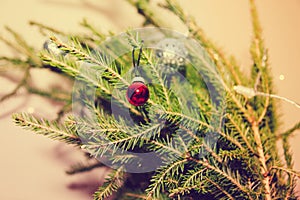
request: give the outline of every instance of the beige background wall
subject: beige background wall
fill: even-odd
[[[79,159],[80,155],[71,148],[61,144],[33,134],[14,126],[11,121],[10,114],[16,111],[34,111],[43,116],[53,117],[60,105],[54,104],[36,96],[18,95],[18,96],[0,105],[0,170],[0,200],[15,200],[34,199],[51,200],[55,199],[64,200],[79,200],[90,199],[89,194],[96,188],[92,186],[98,184],[103,174],[96,172],[92,175],[86,174],[71,177],[64,174],[64,170],[71,164]],[[28,25],[28,20],[34,20],[68,32],[81,31],[79,23],[84,17],[102,30],[112,29],[118,32],[129,26],[138,27],[142,19],[133,14],[136,10],[121,0],[1,0],[0,7],[0,34],[6,36],[4,25],[9,26],[23,35],[25,39],[37,47],[41,47],[44,40],[38,33],[36,29]],[[260,0],[257,5],[264,30],[265,39],[270,53],[270,62],[273,68],[274,80],[279,94],[300,102],[299,88],[300,82],[300,0]],[[220,45],[226,51],[235,55],[245,71],[251,63],[248,50],[251,34],[251,27],[249,9],[247,1],[235,0],[180,0],[185,8],[194,16],[210,37]],[[282,101],[281,110],[284,114],[282,118],[283,123],[282,130],[286,129],[300,119],[300,110]],[[300,136],[296,136],[292,141],[296,167],[300,171]],[[0,77],[0,96],[13,87],[13,83]],[[43,76],[38,80],[38,84],[45,85],[56,77]],[[14,53],[7,50],[5,46],[0,44],[0,55]],[[284,80],[279,79],[280,75],[284,75]],[[183,31],[180,25],[176,30]],[[78,188],[81,190],[69,190]]]

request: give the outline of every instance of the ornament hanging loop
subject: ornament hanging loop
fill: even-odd
[[[134,69],[133,73],[135,77],[138,77],[140,75],[139,70],[140,64],[141,54],[142,56],[143,41],[140,42],[142,43],[139,50],[138,58],[137,59],[137,63],[135,60],[135,49],[137,48],[133,48],[132,55],[132,60]]]

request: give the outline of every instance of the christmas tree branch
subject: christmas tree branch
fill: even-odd
[[[202,145],[207,152],[212,156],[213,159],[214,157],[215,161],[216,161],[221,164],[223,163],[224,157],[221,155],[215,152],[215,150],[210,147],[209,144],[207,144],[205,140],[202,142],[204,144]]]
[[[153,56],[151,53],[150,55],[145,52],[143,52],[143,55],[149,65],[151,70],[154,75],[155,79],[157,79],[163,91],[164,97],[166,101],[167,107],[170,108],[171,106],[171,102],[169,94],[166,87],[166,84],[163,77],[161,72],[157,66],[157,64],[153,63]]]
[[[202,127],[206,128],[210,130],[216,131],[216,133],[221,134],[219,135],[227,139],[234,144],[239,148],[244,151],[244,147],[240,144],[241,143],[234,138],[226,134],[220,130],[214,130],[215,128],[209,124],[201,120],[194,118],[193,118],[182,113],[173,112],[167,111],[161,111],[162,113],[162,118],[175,122],[179,119],[182,121],[182,120],[186,120],[190,122],[195,123],[197,124],[196,129],[201,129]],[[186,125],[184,125],[190,128],[192,128]]]
[[[99,187],[99,189],[95,192],[94,196],[94,200],[103,200],[111,195],[112,195],[113,192],[118,190],[122,185],[125,177],[124,173],[124,169],[121,167],[111,173],[103,185]]]
[[[176,196],[179,197],[185,195],[183,194],[188,194],[190,192],[195,189],[203,187],[202,186],[200,183],[199,185],[195,184],[196,185],[182,187],[178,187],[170,190],[170,192],[169,197],[172,198],[176,198]]]
[[[145,142],[149,144],[153,144],[155,146],[149,146],[150,150],[161,151],[163,150],[176,155],[180,157],[183,153],[179,151],[175,148],[171,146],[171,141],[154,140],[150,138],[158,134],[160,129],[164,124],[158,124],[156,125],[152,124],[145,126],[142,131],[141,128],[137,127],[126,128],[125,121],[120,121],[118,122],[105,115],[104,113],[99,113],[97,118],[98,122],[97,124],[89,123],[82,119],[78,119],[72,123],[76,123],[76,126],[80,128],[78,131],[87,135],[89,141],[94,138],[97,142],[96,143],[84,144],[81,148],[86,148],[98,156],[108,151],[113,155],[117,149],[117,148],[128,149],[132,148],[136,146],[139,141],[140,146]],[[114,160],[116,161],[121,158],[114,154]],[[101,141],[96,138],[102,138]],[[104,137],[106,141],[103,141]]]
[[[0,39],[10,46],[17,50],[22,54],[24,54],[30,58],[34,66],[35,65],[40,65],[41,62],[39,58],[36,56],[34,51],[32,47],[28,45],[26,41],[17,33],[15,31],[8,27],[5,27],[8,32],[12,35],[17,43],[17,45],[14,45],[5,39],[0,37]]]
[[[42,53],[41,55],[41,59],[46,63],[50,64],[51,66],[56,67],[60,69],[70,76],[75,77],[73,78],[79,79],[79,78],[84,81],[91,84],[97,88],[100,88],[102,92],[106,95],[111,96],[115,99],[126,108],[127,108],[132,112],[139,116],[141,115],[139,111],[134,108],[128,103],[121,99],[111,93],[110,85],[106,84],[104,80],[101,80],[101,77],[96,77],[96,74],[92,74],[86,73],[81,72],[79,67],[77,63],[71,60],[67,60],[62,58],[59,60],[58,58],[54,58],[49,55],[45,54],[47,53]]]
[[[115,64],[108,59],[110,58],[99,55],[95,58],[89,55],[89,54],[80,50],[82,49],[80,45],[76,48],[68,45],[60,41],[56,37],[51,37],[51,40],[56,44],[58,48],[70,54],[75,56],[79,61],[83,61],[89,63],[95,64],[98,67],[93,69],[89,70],[93,72],[96,70],[103,71],[108,71],[98,75],[106,76],[104,77],[110,79],[110,85],[104,84],[107,82],[99,77],[95,77],[95,74],[87,74],[83,77],[84,73],[80,72],[79,68],[74,64],[71,65],[71,68],[67,66],[64,66],[64,63],[56,60],[44,54],[42,54],[44,61],[55,66],[60,68],[67,73],[72,72],[69,74],[75,78],[81,78],[85,81],[87,80],[91,83],[96,87],[101,89],[105,94],[111,96],[118,101],[121,105],[130,110],[130,111],[138,116],[142,116],[140,112],[136,108],[132,107],[129,103],[120,98],[114,94],[111,93],[111,87],[114,82],[120,81],[118,86],[127,87],[129,86],[129,82],[118,73]],[[148,102],[154,104],[150,99]],[[68,59],[64,62],[69,61]]]
[[[87,172],[92,170],[96,168],[102,167],[106,167],[107,166],[102,163],[99,162],[88,164],[79,163],[70,167],[72,168],[65,172],[70,175],[71,175],[79,173]]]
[[[258,124],[260,124],[266,116],[268,110],[271,102],[270,100],[270,96],[267,96],[265,99],[263,110],[257,120]],[[265,87],[268,88],[268,86]],[[269,89],[266,90],[269,91]]]
[[[164,187],[164,181],[169,174],[170,174],[172,170],[177,172],[178,175],[179,171],[179,168],[182,168],[179,166],[182,166],[186,161],[187,163],[187,159],[180,159],[177,161],[172,163],[171,165],[161,169],[160,173],[159,173],[153,177],[153,182],[147,190],[147,200],[151,200],[153,198],[157,198],[160,196],[160,192]]]
[[[284,157],[286,165],[286,166],[288,169],[292,169],[293,167],[293,161],[292,157],[291,148],[289,141],[289,139],[295,131],[300,129],[300,122],[298,122],[291,128],[283,133],[279,135],[278,134],[278,139],[282,138],[282,148],[284,152]],[[288,178],[288,184],[289,184],[291,189],[288,190],[286,199],[287,198],[292,195],[294,188],[295,184],[296,186],[296,181],[293,175],[289,173]]]
[[[71,94],[70,94],[67,92],[61,90],[53,89],[49,91],[44,90],[27,85],[25,86],[29,93],[34,94],[51,99],[57,101],[68,103],[71,103]]]
[[[283,138],[287,138],[291,137],[294,132],[300,129],[300,122],[297,123],[291,128],[277,136],[278,139]]]
[[[230,122],[234,127],[237,131],[245,143],[248,149],[251,153],[256,154],[256,152],[250,143],[246,135],[246,134],[248,131],[243,129],[238,125],[243,123],[241,123],[241,120],[236,119],[236,117],[234,118],[231,114],[227,114],[226,116],[230,121]]]
[[[224,194],[225,194],[226,197],[231,200],[235,200],[236,199],[225,190],[227,189],[223,189],[223,188],[219,186],[219,184],[212,180],[207,178],[204,179],[213,185],[220,191]]]
[[[182,157],[183,153],[172,146],[170,145],[172,144],[170,140],[160,140],[156,139],[158,140],[149,140],[150,145],[151,144],[154,144],[154,146],[149,148],[152,150],[155,150],[156,152],[163,150],[170,152],[176,153],[175,154],[176,156],[181,157]]]
[[[17,94],[17,93],[20,89],[21,88],[26,85],[28,80],[30,76],[30,66],[26,66],[28,67],[26,68],[22,79],[13,90],[9,93],[5,95],[0,98],[0,103],[8,99],[16,94]]]
[[[70,46],[60,41],[56,38],[54,37],[49,38],[56,44],[58,48],[70,54],[75,56],[78,60],[83,61],[90,63],[92,63],[98,65],[98,66],[103,68],[108,71],[111,75],[113,77],[121,81],[125,86],[129,86],[129,83],[117,72],[115,70],[112,66],[107,64],[108,63],[104,57],[99,55],[97,59],[84,52],[79,50],[80,49],[82,49],[82,47],[78,46],[78,48]]]
[[[113,150],[112,153],[113,155],[119,147],[125,150],[133,149],[138,143],[143,143],[139,140],[144,139],[141,137],[148,138],[150,137],[146,137],[150,134],[151,136],[153,133],[157,133],[159,129],[161,126],[161,124],[157,124],[149,127],[147,127],[143,130],[138,130],[138,132],[136,132],[133,128],[130,133],[129,131],[120,129],[120,132],[122,132],[122,137],[120,133],[115,135],[114,136],[114,140],[112,141],[106,141],[102,139],[102,143],[90,144],[82,145],[82,148],[92,150],[96,150],[99,155],[95,155],[97,156],[105,154],[108,149]],[[102,131],[96,130],[98,134]],[[116,137],[120,136],[120,138]]]
[[[146,20],[144,24],[151,24],[157,27],[167,27],[163,20],[159,19],[158,15],[154,12],[155,9],[149,5],[149,1],[147,0],[125,0],[129,3],[136,8],[138,13],[144,17],[145,19]]]
[[[199,170],[194,171],[193,169],[193,173],[191,173],[189,177],[185,180],[184,181],[182,185],[184,186],[182,187],[188,187],[193,186],[196,181],[198,178],[198,176],[202,174],[206,171],[207,171],[207,168],[201,168],[200,170]]]
[[[20,66],[18,67],[23,68],[23,66],[26,66],[30,64],[28,61],[29,60],[24,60],[20,58],[14,58],[14,57],[12,58],[4,56],[0,57],[1,62],[2,61],[5,61],[14,65],[15,66]]]
[[[126,192],[128,193],[124,193],[125,196],[132,197],[135,199],[142,199],[146,200],[148,198],[144,195],[143,195],[132,193]]]
[[[213,166],[207,162],[200,160],[196,160],[198,159],[191,158],[191,162],[192,161],[205,167],[208,169],[213,171],[217,173],[220,177],[224,177],[225,179],[230,181],[234,185],[241,191],[247,194],[248,198],[251,199],[252,199],[251,195],[248,189],[244,186],[240,184],[238,180],[233,177],[233,176],[228,174],[225,172],[214,166]],[[222,187],[221,184],[220,187]]]
[[[251,14],[253,26],[254,38],[253,38],[250,51],[253,59],[254,63],[252,71],[253,77],[260,81],[262,85],[263,91],[268,94],[272,91],[270,89],[271,85],[270,78],[267,61],[268,59],[267,50],[265,49],[264,44],[262,37],[262,30],[259,23],[257,11],[254,0],[249,0],[251,9]],[[271,192],[270,183],[270,177],[268,173],[269,170],[267,166],[267,161],[264,148],[263,149],[261,135],[259,126],[263,119],[265,118],[266,114],[270,108],[271,101],[269,95],[265,100],[263,109],[258,118],[252,122],[252,128],[254,136],[257,146],[257,151],[259,156],[261,176],[263,177],[262,183],[263,183],[265,191],[264,190],[266,200],[272,200]]]
[[[99,43],[99,44],[107,38],[108,37],[104,34],[100,32],[102,31],[98,30],[89,23],[88,23],[87,19],[83,19],[83,21],[79,24],[91,31],[92,34],[98,38],[97,43]]]
[[[37,133],[38,134],[44,135],[52,139],[66,142],[66,143],[78,145],[81,143],[79,137],[70,130],[69,127],[63,125],[59,125],[55,122],[51,122],[45,119],[38,119],[28,114],[22,113],[20,114],[15,114],[12,116],[16,124],[23,127],[24,128],[31,130]]]
[[[272,165],[271,170],[273,169],[283,171],[290,175],[292,175],[298,177],[300,180],[300,172],[298,172],[292,169],[281,167],[277,166],[273,166]]]
[[[219,48],[214,45],[205,35],[203,31],[197,24],[194,18],[191,17],[186,14],[180,5],[176,0],[165,0],[166,5],[160,4],[162,7],[167,9],[173,13],[174,13],[174,15],[178,16],[182,23],[186,25],[191,35],[200,42],[203,47],[207,50],[210,55],[211,58],[213,58],[219,70],[224,71],[220,69],[222,69],[224,65],[225,66],[229,68],[228,74],[229,73],[230,73],[234,79],[235,83],[241,83],[240,77],[239,75],[241,74],[240,69],[236,67],[234,68]]]
[[[43,32],[46,30],[52,33],[53,34],[57,34],[65,36],[69,35],[68,34],[63,32],[62,31],[49,26],[43,24],[38,22],[33,21],[29,21],[29,25],[38,27],[40,31],[41,34],[45,36],[49,36]]]
[[[264,186],[265,190],[264,192],[266,200],[272,200],[271,193],[270,182],[270,178],[268,174],[269,170],[267,166],[267,162],[266,158],[262,144],[259,128],[259,126],[257,122],[253,122],[252,125],[253,135],[256,142],[256,147],[259,158],[258,158],[260,162],[260,169],[262,177],[263,177],[262,182]]]

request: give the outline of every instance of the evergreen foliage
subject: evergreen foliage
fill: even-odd
[[[275,100],[269,95],[259,95],[250,91],[258,91],[262,94],[270,94],[274,92],[268,59],[268,53],[262,38],[262,29],[259,24],[257,12],[253,0],[249,0],[253,25],[253,37],[250,50],[253,62],[251,72],[251,77],[247,77],[239,68],[233,58],[229,58],[208,39],[192,17],[188,15],[176,0],[166,0],[156,5],[176,15],[189,31],[189,37],[202,45],[198,47],[187,46],[190,62],[202,66],[202,78],[194,70],[191,64],[187,63],[183,75],[191,83],[185,85],[180,80],[167,78],[162,69],[157,67],[158,63],[153,51],[146,49],[142,52],[141,65],[147,66],[147,70],[143,72],[146,78],[154,80],[158,84],[149,85],[151,97],[144,107],[134,107],[127,102],[123,92],[130,84],[130,76],[126,75],[132,64],[131,54],[125,54],[117,59],[114,50],[106,49],[104,54],[97,50],[105,39],[115,34],[103,34],[85,20],[81,24],[89,31],[88,35],[81,34],[77,35],[67,34],[36,22],[30,24],[39,28],[43,34],[47,33],[56,34],[49,41],[60,51],[43,51],[38,53],[24,41],[22,37],[9,28],[6,28],[14,37],[16,43],[0,38],[4,43],[20,52],[20,57],[1,57],[0,59],[24,71],[24,77],[13,92],[1,98],[1,102],[15,94],[21,88],[25,88],[28,92],[65,102],[57,120],[51,121],[23,113],[12,114],[17,125],[56,140],[75,145],[97,158],[100,162],[75,165],[68,173],[73,174],[89,171],[97,167],[105,167],[101,162],[110,163],[112,167],[111,173],[104,183],[94,194],[94,200],[100,200],[112,196],[117,199],[230,199],[267,199],[297,199],[295,188],[297,178],[300,174],[294,170],[289,140],[295,130],[300,128],[299,123],[284,133],[278,133],[278,117]],[[30,71],[34,68],[47,68],[53,73],[58,73],[76,83],[83,83],[86,87],[74,92],[73,97],[64,91],[41,91],[30,84]],[[166,23],[156,12],[151,1],[145,0],[127,0],[145,20],[144,26],[164,27]],[[152,172],[148,166],[139,166],[144,173],[135,174],[128,172],[131,165],[135,165],[141,159],[134,153],[150,153],[155,152],[157,162],[161,164]],[[116,43],[118,49],[140,48],[143,41],[129,29],[126,35],[130,44]],[[130,118],[134,119],[134,124],[130,123],[128,118],[113,113],[110,103],[116,105],[121,110],[129,110]],[[87,108],[88,113],[81,109],[78,115],[70,115],[71,103],[76,103]],[[219,96],[213,97],[204,79],[209,79],[214,90]],[[276,144],[281,141],[284,154],[282,159],[279,153],[280,149]],[[70,38],[66,43],[59,40],[60,35]],[[186,95],[185,91],[192,91],[194,96]],[[90,94],[85,88],[90,88],[95,92]],[[82,67],[84,62],[88,68]]]

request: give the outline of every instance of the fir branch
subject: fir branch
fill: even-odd
[[[178,150],[171,145],[172,143],[168,139],[166,140],[161,140],[157,139],[155,140],[151,140],[148,142],[155,145],[156,146],[150,147],[150,149],[155,151],[159,153],[160,150],[164,150],[164,153],[166,153],[165,151],[176,153],[174,154],[178,156],[176,157],[182,157],[183,153]]]
[[[207,162],[201,160],[193,159],[195,158],[190,158],[190,160],[207,168],[217,173],[220,177],[224,177],[225,179],[230,181],[236,187],[241,191],[247,194],[250,200],[251,199],[252,199],[250,192],[245,186],[241,185],[241,184],[238,179],[235,179],[232,175],[227,173],[216,167]],[[221,184],[220,187],[222,187]]]
[[[260,135],[259,126],[257,122],[253,122],[252,127],[254,139],[255,139],[257,146],[256,145],[258,156],[259,156],[260,166],[261,176],[263,177],[262,182],[264,186],[264,192],[266,200],[270,200],[272,199],[271,195],[270,180],[268,173],[267,161],[264,150],[262,144],[261,136]]]
[[[284,157],[285,163],[287,167],[288,168],[292,169],[293,167],[293,157],[292,155],[290,143],[288,138],[287,137],[283,137],[282,141],[282,145],[284,153]],[[294,177],[290,173],[288,176],[288,184],[290,188],[287,193],[287,196],[291,195],[293,193],[294,187],[296,184],[297,183]]]
[[[65,172],[69,175],[77,174],[79,173],[88,172],[96,168],[102,167],[106,166],[102,163],[98,162],[94,163],[88,164],[79,163],[70,167],[72,168],[68,170]]]
[[[255,80],[255,90],[257,90],[257,87],[261,87],[262,91],[260,94],[263,93],[268,94],[272,93],[272,80],[270,71],[268,65],[268,53],[265,47],[264,42],[262,36],[262,29],[259,22],[257,10],[255,4],[255,0],[249,0],[251,11],[252,22],[253,30],[253,34],[254,34],[251,45],[250,52],[253,60],[252,75],[253,80]],[[270,100],[270,96],[266,94],[265,102],[264,100],[262,111],[259,110],[261,106],[259,106],[260,102],[255,102],[257,108],[255,109],[258,115],[257,120],[259,123],[262,122],[268,112],[275,113],[274,103]],[[276,120],[274,116],[274,120]]]
[[[38,119],[31,115],[23,113],[17,114],[18,113],[14,114],[13,114],[12,118],[13,118],[15,124],[24,128],[35,132],[35,133],[43,135],[48,137],[52,139],[62,141],[66,143],[71,144],[79,145],[81,142],[76,133],[73,133],[69,128],[69,127],[63,125],[59,125],[55,122],[51,122],[45,119]]]
[[[98,189],[95,193],[94,196],[94,200],[103,200],[108,197],[112,195],[113,192],[118,190],[122,185],[124,181],[124,169],[121,167],[116,170],[113,171],[106,180],[106,182],[100,187]]]
[[[202,176],[202,174],[208,169],[206,168],[202,168],[198,170],[197,169],[193,169],[188,172],[186,177],[185,178],[184,182],[182,184],[183,187],[190,187],[194,185],[195,185],[195,182],[196,184],[198,180],[201,180],[198,175],[200,175],[201,178]]]
[[[220,186],[218,183],[208,178],[206,178],[204,179],[213,185],[220,191],[224,194],[225,194],[226,197],[223,198],[234,200],[236,199],[231,195],[224,189],[221,187]]]
[[[84,81],[91,84],[96,88],[100,88],[102,92],[106,95],[114,97],[118,102],[126,108],[127,108],[132,112],[139,116],[141,115],[139,111],[133,107],[127,102],[119,98],[114,95],[112,95],[110,85],[106,84],[105,85],[105,80],[101,79],[101,77],[96,77],[96,75],[97,74],[91,73],[95,71],[91,70],[90,69],[90,73],[86,72],[85,73],[81,71],[78,65],[78,63],[76,63],[71,60],[68,60],[63,58],[62,57],[60,61],[59,58],[54,58],[49,55],[45,53],[41,53],[40,57],[44,62],[49,64],[54,67],[57,67],[70,76]]]
[[[51,99],[57,101],[68,103],[71,103],[71,94],[68,93],[64,91],[53,89],[49,91],[42,90],[38,88],[37,88],[27,85],[26,88],[27,89],[29,93],[34,94]]]
[[[92,26],[87,20],[87,19],[84,18],[80,24],[81,25],[91,31],[91,33],[97,37],[98,37],[99,41],[99,42],[103,41],[108,37],[105,34],[101,33],[101,31],[94,29],[96,28]]]
[[[195,38],[199,40],[203,46],[207,51],[210,55],[211,58],[216,58],[221,60],[222,66],[218,65],[218,60],[214,60],[217,65],[219,71],[222,71],[223,66],[225,66],[229,68],[229,71],[225,72],[227,73],[231,73],[232,77],[236,78],[235,82],[241,82],[239,79],[237,74],[241,74],[241,72],[235,73],[238,69],[237,68],[233,68],[229,61],[227,61],[227,60],[221,51],[211,42],[204,36],[203,32],[199,27],[193,18],[190,17],[185,13],[176,0],[165,0],[166,4],[167,5],[161,5],[166,8],[172,12],[181,19],[182,22],[188,26],[189,30]],[[244,107],[236,97],[233,93],[230,87],[221,79],[219,79],[220,83],[221,83],[225,90],[225,91],[229,93],[232,100],[242,112],[248,121],[251,121],[252,119],[250,115],[248,110],[244,108]],[[200,58],[206,66],[210,66],[206,61],[201,58]],[[217,73],[215,77],[218,77]],[[207,68],[210,69],[210,67]]]
[[[130,111],[138,116],[142,116],[141,115],[140,111],[133,107],[127,102],[117,96],[112,94],[110,90],[111,85],[105,84],[107,82],[100,77],[96,77],[96,74],[92,74],[84,73],[79,69],[78,64],[73,62],[70,60],[62,59],[62,62],[56,58],[51,57],[46,54],[41,54],[41,58],[47,63],[62,70],[71,76],[75,78],[79,78],[86,82],[90,83],[94,86],[101,89],[106,95],[111,96],[118,101],[121,105],[130,110]],[[108,71],[109,75],[108,76],[106,72],[101,75],[105,74],[106,78],[110,79],[111,83],[116,79],[120,80],[124,87],[129,86],[129,83],[118,73],[116,68],[113,64],[109,65],[108,63],[110,63],[108,59],[100,55],[98,55],[97,59],[82,51],[76,48],[63,43],[53,36],[51,39],[58,47],[58,48],[71,54],[75,56],[79,60],[95,64],[99,70],[104,70]],[[96,71],[91,69],[90,71],[92,72]],[[150,99],[148,102],[151,103]]]
[[[200,42],[202,46],[206,49],[209,54],[211,58],[213,58],[215,62],[217,65],[218,69],[222,71],[223,66],[227,67],[230,70],[226,73],[232,74],[231,75],[236,83],[241,83],[240,77],[239,75],[243,73],[241,73],[239,68],[233,66],[231,63],[225,56],[221,49],[219,48],[212,42],[207,38],[203,31],[197,24],[194,18],[190,16],[187,15],[180,5],[176,0],[165,0],[165,4],[160,4],[160,6],[167,9],[180,19],[182,23],[186,25],[191,35],[192,36]]]
[[[182,113],[173,112],[167,111],[160,111],[162,112],[162,116],[160,116],[164,119],[166,119],[175,123],[176,123],[181,120],[187,120],[190,122],[195,123],[197,124],[196,128],[195,126],[187,125],[185,125],[189,123],[181,123],[188,128],[194,128],[200,130],[202,126],[210,130],[214,131],[231,142],[235,145],[242,150],[244,150],[244,148],[240,143],[239,141],[225,133],[220,130],[215,130],[215,128],[206,122],[200,120],[195,118],[193,118]]]
[[[277,138],[280,139],[281,137],[282,141],[282,148],[284,152],[284,158],[286,165],[287,169],[292,169],[293,167],[293,158],[291,150],[291,146],[289,140],[289,139],[295,131],[300,129],[300,122],[299,122],[294,125],[294,126],[278,136]],[[293,194],[294,188],[295,184],[296,186],[296,181],[293,174],[288,174],[288,183],[287,183],[290,187],[286,194],[286,199]]]
[[[5,61],[14,65],[15,66],[19,66],[21,68],[30,64],[28,60],[24,60],[20,58],[11,57],[1,56],[0,59],[1,61]]]
[[[70,102],[68,102],[64,105],[63,106],[57,113],[57,116],[55,120],[58,122],[68,113],[72,111],[72,103]]]
[[[112,154],[114,154],[118,148],[125,150],[133,149],[138,143],[140,145],[144,143],[140,140],[146,140],[143,138],[148,138],[158,132],[159,132],[159,130],[162,125],[160,124],[154,124],[156,125],[146,126],[143,130],[139,129],[135,130],[136,129],[132,129],[128,131],[120,128],[119,134],[115,134],[114,136],[115,138],[111,141],[102,141],[102,143],[90,144],[83,145],[82,148],[92,150],[96,150],[98,155],[95,156],[97,156],[105,154],[107,150],[112,150]],[[95,131],[99,133],[101,130],[100,131],[96,129]],[[121,137],[120,132],[123,133]]]
[[[113,154],[120,148],[123,150],[133,148],[137,146],[137,145],[141,147],[144,143],[151,144],[148,148],[153,151],[153,150],[159,153],[161,151],[163,154],[168,153],[168,156],[180,157],[184,154],[171,145],[172,143],[171,141],[167,141],[155,139],[150,139],[151,137],[155,137],[160,134],[160,129],[164,124],[151,124],[146,126],[140,127],[128,127],[123,120],[117,122],[117,121],[107,116],[100,112],[97,116],[97,124],[78,119],[74,122],[78,128],[78,132],[87,134],[86,136],[82,135],[82,137],[86,137],[86,140],[90,141],[95,138],[96,142],[85,144],[82,147],[90,150],[91,154],[97,155],[102,155],[107,152]],[[119,162],[122,158],[122,156],[114,155],[113,162]],[[125,154],[124,161],[121,162],[126,162],[133,158],[131,155],[127,156]],[[105,141],[102,139],[105,138]]]
[[[100,48],[105,42],[105,40],[113,36],[115,36],[115,33],[114,33],[110,31],[110,32],[106,34],[94,27],[95,26],[91,24],[84,18],[80,24],[82,26],[90,31],[91,33],[84,37],[76,35],[74,38],[78,38],[78,39],[80,42],[85,44],[92,48],[94,50],[99,50],[99,46]],[[105,51],[106,54],[109,55],[114,58],[118,58],[119,59],[114,62],[119,63],[124,66],[126,64],[120,56],[115,53],[114,49],[108,48],[106,48]]]
[[[197,97],[197,104],[200,110],[201,113],[201,111],[208,114],[210,113],[208,112],[217,112],[216,108],[212,105],[211,104],[211,99],[209,95],[210,94],[205,95],[197,89],[195,92],[195,94]]]
[[[80,50],[78,50],[82,48],[76,48],[68,45],[60,41],[55,37],[51,37],[50,39],[56,44],[58,48],[66,52],[67,53],[69,53],[74,56],[81,61],[85,61],[86,62],[95,64],[103,68],[113,75],[111,76],[113,77],[120,80],[124,85],[129,86],[129,83],[117,72],[110,66],[107,63],[104,57],[103,56],[99,56],[98,58],[99,60]]]
[[[135,199],[142,199],[146,200],[148,198],[144,195],[137,194],[133,193],[127,192],[123,194],[126,196],[131,197],[133,197]]]
[[[272,165],[271,170],[273,169],[283,171],[290,175],[298,177],[300,180],[300,172],[294,170],[289,168],[286,168],[277,166],[273,166]]]
[[[4,41],[7,44],[17,50],[22,54],[25,54],[32,62],[32,64],[37,66],[41,65],[41,61],[39,59],[36,55],[34,51],[34,48],[29,45],[19,34],[9,27],[5,26],[6,30],[13,36],[18,45],[14,45],[7,40],[3,38],[0,37],[0,39]]]
[[[180,133],[176,135],[175,138],[180,142],[179,146],[183,147],[183,151],[187,153],[189,152],[188,146],[187,145]]]
[[[221,156],[214,151],[216,150],[212,149],[208,144],[207,145],[205,141],[203,141],[203,146],[208,153],[210,153],[210,154],[215,160],[216,161],[220,163],[224,163],[223,162],[222,156]]]
[[[54,34],[58,34],[60,35],[67,36],[67,33],[62,32],[62,31],[49,26],[43,24],[35,21],[29,21],[29,25],[33,26],[37,26],[40,30],[40,31],[43,35],[47,35],[44,32],[44,30],[46,30]]]
[[[139,159],[139,157],[131,153],[132,152],[126,153],[122,152],[121,154],[113,155],[113,157],[109,158],[112,162],[112,164],[122,165],[125,164],[135,162]],[[108,150],[108,152],[112,154],[113,152],[113,150]]]
[[[60,69],[68,75],[75,78],[76,77],[79,75],[82,75],[80,72],[78,64],[73,61],[65,59],[66,58],[55,58],[45,52],[42,52],[40,55],[41,60],[43,60],[43,62],[52,66]],[[91,80],[91,78],[89,77],[84,76],[83,79],[84,79],[88,82],[92,83],[95,86],[100,86],[97,84],[95,80]]]
[[[249,140],[246,135],[246,134],[248,131],[243,128],[240,127],[239,124],[242,124],[242,121],[235,118],[230,114],[228,114],[226,115],[228,119],[229,119],[231,124],[232,124],[239,134],[245,143],[248,149],[251,153],[256,154],[256,152],[252,146]]]
[[[198,126],[202,126],[209,129],[213,130],[215,128],[209,124],[208,123],[195,118],[193,118],[190,116],[186,115],[182,113],[169,111],[160,111],[161,116],[164,120],[165,119],[175,122],[179,119],[185,120],[184,119],[197,124]]]
[[[278,139],[283,138],[287,138],[291,137],[294,132],[300,129],[300,122],[297,123],[291,128],[277,136]]]
[[[162,20],[159,18],[157,14],[153,12],[155,9],[149,5],[149,1],[147,0],[125,0],[129,3],[134,7],[136,8],[138,13],[145,18],[145,23],[143,24],[151,24],[157,27],[166,27],[167,24]]]
[[[30,76],[30,66],[27,66],[26,68],[22,79],[13,90],[9,93],[5,95],[0,98],[0,103],[4,101],[17,94],[17,93],[22,87],[26,86],[27,83]]]
[[[253,66],[252,71],[253,78],[260,81],[261,85],[262,83],[263,92],[268,94],[272,91],[270,89],[271,87],[271,78],[269,74],[268,65],[267,61],[268,59],[267,51],[264,46],[264,43],[262,37],[262,30],[259,23],[258,16],[254,0],[249,0],[251,9],[251,14],[253,26],[254,38],[253,38],[250,51],[254,62]],[[271,192],[270,183],[270,178],[268,174],[267,160],[262,143],[263,142],[261,136],[259,125],[262,121],[266,115],[267,111],[271,109],[269,106],[273,104],[269,96],[267,96],[264,103],[263,109],[259,115],[258,118],[251,122],[255,141],[256,141],[257,147],[258,156],[259,156],[261,176],[263,177],[262,182],[264,186],[264,192],[266,200],[272,200]],[[274,113],[274,110],[270,111]]]
[[[22,54],[24,53],[24,50],[18,45],[13,43],[2,36],[0,34],[0,40],[4,43],[9,47],[13,49],[19,53]]]
[[[266,96],[264,104],[263,110],[259,116],[257,120],[258,123],[261,123],[266,116],[267,112],[269,109],[270,103],[271,103],[270,99],[270,95],[269,95],[267,96]],[[269,91],[269,87],[267,85],[266,87],[267,89],[265,90]]]
[[[262,29],[260,24],[259,21],[257,10],[255,4],[255,0],[249,0],[250,4],[251,13],[252,21],[253,32],[254,34],[251,46],[251,51],[252,58],[255,64],[256,64],[255,67],[257,67],[261,70],[262,67],[266,67],[266,62],[267,58],[265,52],[266,54],[266,50],[264,46],[264,42],[262,36]]]
[[[187,159],[179,159],[178,161],[174,162],[170,165],[166,167],[161,168],[159,173],[153,177],[152,182],[153,182],[147,189],[147,200],[151,200],[152,198],[156,198],[160,196],[160,194],[159,193],[163,191],[166,177],[171,173],[172,174],[171,170],[172,171],[177,172],[178,175],[180,169],[185,162],[187,162]]]
[[[178,187],[170,190],[170,192],[169,197],[171,198],[175,198],[177,196],[178,198],[183,195],[188,194],[193,190],[197,188],[201,188],[203,186],[200,184],[198,185],[196,184],[188,187],[187,186],[183,187]]]
[[[196,136],[196,134],[193,134],[195,133],[185,127],[181,125],[179,125],[179,128],[183,130],[192,138],[198,143],[201,143],[202,142],[199,137]]]

